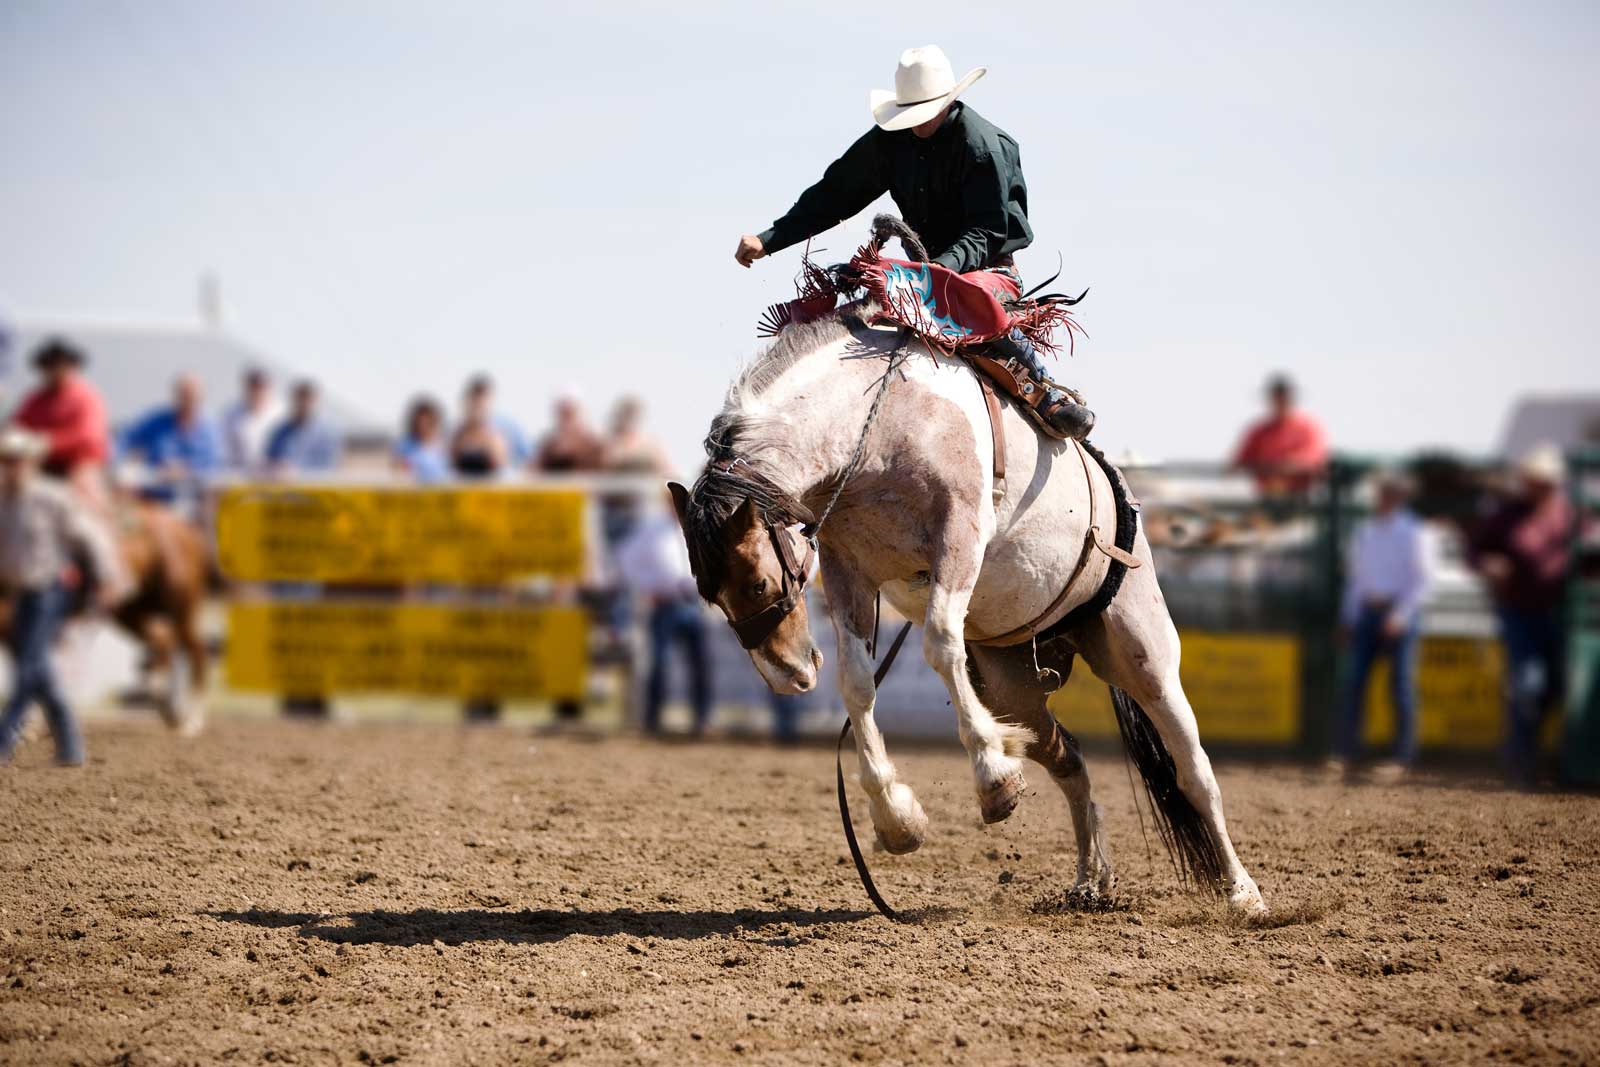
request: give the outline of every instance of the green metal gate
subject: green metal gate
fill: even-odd
[[[1573,454],[1570,472],[1570,493],[1577,513],[1568,601],[1569,680],[1562,747],[1562,769],[1564,778],[1575,784],[1600,785],[1600,449]]]

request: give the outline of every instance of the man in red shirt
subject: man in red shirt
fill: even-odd
[[[69,481],[84,499],[103,510],[109,507],[104,468],[110,454],[110,438],[105,406],[98,392],[81,372],[86,360],[80,349],[61,339],[49,339],[35,353],[32,361],[41,378],[41,384],[25,397],[14,416],[15,423],[44,437],[48,443],[41,467],[47,474]]]
[[[1276,375],[1266,385],[1271,414],[1249,428],[1233,456],[1233,465],[1249,471],[1254,477],[1258,491],[1268,497],[1306,492],[1320,478],[1329,460],[1326,433],[1319,421],[1296,406],[1296,390],[1293,382],[1286,375]]]

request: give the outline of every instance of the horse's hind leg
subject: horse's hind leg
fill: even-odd
[[[1223,888],[1233,909],[1254,913],[1266,910],[1257,885],[1241,863],[1227,831],[1220,790],[1208,757],[1201,745],[1195,716],[1179,680],[1180,643],[1154,576],[1148,549],[1142,537],[1136,546],[1146,565],[1130,572],[1119,595],[1101,617],[1074,634],[1075,644],[1098,676],[1128,694],[1144,709],[1172,760],[1179,789],[1208,830],[1220,857]]]
[[[1089,776],[1076,739],[1057,722],[1046,703],[1057,681],[1071,669],[1070,656],[1053,656],[1041,648],[1040,665],[1056,671],[1056,678],[1048,685],[1039,680],[1030,645],[1000,648],[970,647],[969,653],[974,683],[980,696],[1001,718],[1029,728],[1035,735],[1026,750],[1027,757],[1044,768],[1066,797],[1073,824],[1077,854],[1074,888],[1108,893],[1114,888],[1115,878],[1108,848],[1105,844],[1100,806],[1092,800]]]

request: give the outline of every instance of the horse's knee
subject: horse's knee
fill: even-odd
[[[960,676],[966,671],[967,660],[963,636],[959,628],[951,626],[944,620],[935,621],[930,619],[924,629],[923,651],[925,659],[935,670],[948,679]]]
[[[848,709],[859,709],[869,706],[875,698],[876,692],[872,663],[867,655],[864,643],[852,640],[840,643],[840,661],[838,674],[841,696]]]

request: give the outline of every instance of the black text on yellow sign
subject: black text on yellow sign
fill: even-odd
[[[381,488],[242,486],[226,489],[218,501],[216,521],[219,566],[233,580],[259,582],[395,583],[429,582],[469,585],[491,585],[528,577],[579,578],[585,569],[584,494],[578,490],[491,487]]]
[[[489,605],[469,606],[429,602],[245,600],[230,604],[226,663],[228,683],[234,689],[294,695],[378,692],[402,692],[463,698],[499,698],[515,700],[578,700],[584,696],[587,656],[587,619],[582,609],[569,606]]]

